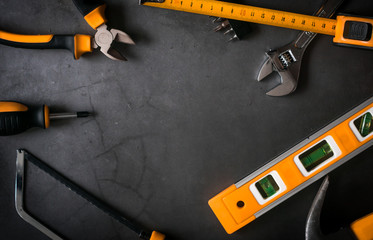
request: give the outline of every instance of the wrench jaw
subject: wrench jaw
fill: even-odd
[[[307,47],[317,34],[315,33],[305,31],[300,33],[294,41],[276,50],[268,52],[266,54],[268,58],[261,67],[258,77],[258,81],[262,81],[264,79],[274,71],[276,71],[280,76],[280,84],[266,93],[267,95],[274,96],[284,96],[289,94],[296,89],[300,72],[301,63],[303,55]],[[345,0],[324,0],[319,10],[314,13],[315,16],[330,18],[341,4]]]
[[[263,64],[259,72],[257,79],[257,81],[262,81],[264,79],[274,71],[276,71],[276,69],[274,69],[273,63],[271,58],[269,57],[267,53],[266,52],[267,57],[266,61]]]
[[[279,73],[281,80],[281,84],[280,84],[277,86],[268,91],[266,94],[270,96],[276,96],[276,97],[280,96],[284,96],[289,94],[296,90],[297,84],[297,80],[296,82],[290,72],[279,72]]]
[[[297,87],[298,80],[300,67],[300,60],[299,63],[293,55],[292,52],[289,48],[288,50],[281,52],[277,50],[268,52],[266,53],[267,59],[262,66],[259,72],[257,80],[261,81],[265,79],[273,72],[277,72],[280,77],[280,84],[273,88],[269,90],[266,94],[270,96],[284,96],[289,94],[293,92]]]

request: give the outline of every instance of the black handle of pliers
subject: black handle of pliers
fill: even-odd
[[[106,6],[104,2],[100,0],[73,0],[74,3],[83,16],[84,18],[92,28],[97,29],[97,27],[101,25],[106,22],[105,14],[104,14]]]
[[[69,50],[74,54],[74,58],[78,60],[83,53],[92,51],[91,36],[87,35],[79,35],[81,34],[73,35],[26,35],[16,34],[0,31],[0,44],[3,44],[9,46],[21,48],[36,49],[65,49]]]

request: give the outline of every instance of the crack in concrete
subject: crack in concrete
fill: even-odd
[[[92,165],[92,162],[90,162],[90,165],[92,169],[94,175],[95,181],[97,185],[99,192],[99,193],[103,200],[105,200],[105,194],[104,196],[103,191],[100,182],[101,181],[97,176],[97,174],[95,170]],[[114,219],[110,216],[109,216],[111,221],[110,222],[113,228],[116,233],[111,239],[119,238],[120,240],[120,234],[115,225]],[[117,167],[117,161],[118,161],[115,151],[114,153],[116,164]],[[115,171],[117,171],[117,168],[115,168]]]
[[[138,189],[131,186],[132,185],[127,185],[123,183],[116,180],[115,180],[108,178],[99,178],[98,181],[101,182],[108,182],[119,186],[124,189],[128,190],[134,193],[142,200],[146,199],[138,191]]]
[[[94,82],[88,85],[83,85],[75,88],[69,89],[62,91],[57,92],[54,94],[63,94],[72,92],[82,89],[94,86],[100,84],[104,83],[102,81],[101,79],[100,81]]]
[[[99,193],[100,195],[103,199],[105,198],[100,184],[99,181],[99,177],[98,179],[97,174],[93,167],[92,166],[90,161],[90,165],[92,169],[92,173],[93,171],[95,181],[98,188]]]
[[[105,148],[104,135],[103,129],[102,128],[98,120],[95,117],[93,118],[96,123],[97,126],[100,133],[100,139],[103,147]],[[91,92],[89,88],[90,87],[87,87],[88,97],[89,97],[89,101],[92,111],[93,115],[95,113],[95,109],[93,104],[92,101]]]
[[[98,178],[95,170],[95,179],[97,183],[100,188],[100,192],[103,196],[103,193],[101,187],[101,183],[105,182],[116,185],[123,189],[127,190],[135,194],[136,198],[144,202],[138,212],[133,219],[136,219],[147,213],[148,205],[154,195],[154,191],[150,191],[150,193],[146,198],[140,191],[142,183],[144,182],[146,171],[153,171],[147,164],[149,158],[147,149],[146,144],[144,138],[151,136],[156,136],[152,132],[147,134],[136,135],[132,136],[128,136],[120,140],[119,142],[103,152],[95,156],[95,159],[112,152],[115,163],[115,168],[112,177],[104,178]],[[138,141],[139,145],[137,148],[139,152],[141,161],[141,172],[139,178],[135,184],[127,184],[122,182],[118,180],[119,176],[118,166],[120,161],[116,148],[128,143],[132,141]],[[110,239],[120,238],[120,234],[113,221],[112,220],[112,225],[116,232],[116,234]],[[166,147],[165,151],[165,155],[168,155],[168,150]]]
[[[115,162],[116,168],[115,166],[114,175],[114,179],[117,179],[118,175],[118,165],[119,161],[118,156],[116,152],[117,151],[113,151]]]
[[[123,96],[125,101],[127,102],[127,105],[131,111],[133,108],[133,104],[132,102],[127,95],[126,91],[124,90],[119,81],[117,78],[114,78],[114,80],[117,84],[119,88],[119,89]]]
[[[96,121],[92,118],[86,121],[81,122],[80,125],[81,126],[82,126],[92,121]]]
[[[144,201],[143,207],[141,209],[138,214],[134,217],[136,219],[141,217],[139,216],[141,216],[145,213],[147,213],[147,208],[148,204],[153,197],[154,196],[154,192],[151,192],[151,193],[148,197],[143,199]]]
[[[155,105],[150,102],[152,99],[152,97],[149,97],[146,101],[145,105],[146,104],[147,105],[151,108],[156,110],[157,111],[164,113],[168,113],[167,111],[159,108]]]
[[[101,157],[102,156],[110,152],[117,147],[118,147],[129,142],[130,141],[139,139],[151,136],[157,136],[153,133],[149,133],[147,134],[143,134],[137,135],[127,136],[123,138],[116,144],[112,146],[108,149],[107,149],[103,152],[95,156],[95,158]]]
[[[139,188],[140,186],[143,181],[146,169],[147,169],[147,164],[146,166],[147,158],[148,158],[146,148],[145,149],[145,144],[143,138],[140,138],[141,150],[143,156],[142,159],[142,166],[141,171],[140,178],[137,184],[136,183],[136,188]]]

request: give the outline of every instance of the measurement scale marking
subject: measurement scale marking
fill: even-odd
[[[148,2],[143,3],[143,5],[187,12],[211,16],[213,16],[250,22],[274,26],[287,28],[318,33],[334,36],[337,21],[333,19],[324,18],[299,14],[256,7],[225,2],[206,0],[166,0],[162,3]]]

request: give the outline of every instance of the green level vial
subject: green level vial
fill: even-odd
[[[268,175],[256,183],[255,185],[259,192],[263,198],[263,199],[267,199],[267,198],[272,196],[279,190],[279,186],[276,183],[272,175]]]
[[[310,149],[299,156],[299,158],[305,169],[309,172],[326,160],[332,157],[334,154],[330,146],[325,139]]]
[[[372,116],[373,115],[369,112],[359,118],[354,121],[354,124],[358,130],[362,137],[365,137],[373,131]]]

